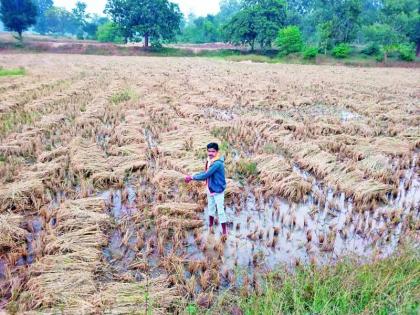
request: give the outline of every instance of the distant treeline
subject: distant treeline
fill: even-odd
[[[105,9],[106,17],[86,13],[85,2],[77,2],[75,8],[70,11],[63,8],[54,6],[53,0],[0,0],[0,16],[6,28],[17,32],[20,38],[23,31],[31,27],[36,32],[43,34],[71,35],[81,39],[97,39],[101,41],[112,42],[144,41],[146,47],[150,44],[157,46],[169,42],[198,43],[218,42],[222,41],[255,49],[269,50],[275,47],[284,55],[300,52],[307,58],[313,58],[316,54],[331,52],[335,57],[344,58],[349,54],[352,46],[363,46],[365,54],[375,56],[379,59],[386,59],[388,55],[396,52],[405,60],[413,60],[420,51],[420,0],[221,0],[219,14],[197,17],[191,14],[186,18],[180,11],[178,5],[166,0],[108,0]]]
[[[204,17],[196,17],[191,15],[184,21],[181,34],[177,37],[180,42],[201,43],[222,41],[237,44],[247,45],[252,48],[271,49],[274,45],[281,50],[283,54],[303,51],[309,58],[319,52],[325,53],[329,50],[338,57],[347,55],[350,51],[350,45],[365,45],[364,53],[378,56],[378,58],[385,58],[389,53],[397,51],[403,55],[403,59],[414,59],[415,51],[420,52],[420,0],[258,0],[221,0],[220,5],[220,12],[215,15],[208,15]]]

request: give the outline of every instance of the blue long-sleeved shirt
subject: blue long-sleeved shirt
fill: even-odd
[[[221,158],[213,162],[211,166],[209,167],[207,171],[196,174],[192,177],[194,181],[195,180],[199,181],[203,181],[208,180],[208,186],[210,193],[220,193],[224,191],[226,187],[225,171],[224,166],[224,157]]]

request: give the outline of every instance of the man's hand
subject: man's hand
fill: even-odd
[[[185,177],[185,182],[188,183],[192,181],[192,176],[189,175]]]

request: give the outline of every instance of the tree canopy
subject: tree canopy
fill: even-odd
[[[36,18],[38,13],[37,8],[34,3],[30,0],[0,0],[0,17],[6,29],[12,31],[17,32],[20,40],[22,37],[22,33],[30,27],[36,23]]]
[[[178,5],[166,0],[108,0],[106,6],[105,12],[110,15],[112,19],[121,29],[122,34],[125,40],[139,41],[142,38],[144,38],[145,47],[148,47],[150,39],[157,41],[164,39],[174,39],[176,34],[180,31],[180,25],[182,14],[179,9]]]
[[[249,44],[253,51],[256,42],[262,48],[268,48],[272,46],[272,43],[275,39],[280,28],[285,25],[286,19],[286,3],[282,0],[245,0],[243,3],[243,8],[231,18],[231,19],[224,27],[225,38],[230,42],[236,44]]]

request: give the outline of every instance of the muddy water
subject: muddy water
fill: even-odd
[[[138,210],[135,204],[136,198],[136,191],[134,186],[128,185],[122,190],[109,191],[103,192],[101,195],[106,202],[110,214],[117,223],[117,228],[113,230],[110,237],[108,246],[103,251],[104,256],[109,263],[119,272],[126,272],[136,257],[135,245],[137,244],[137,239],[135,226],[133,222],[130,222],[130,219]],[[125,221],[124,225],[120,224]]]

